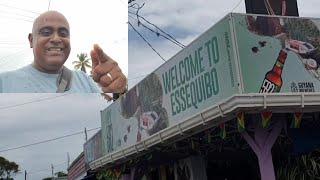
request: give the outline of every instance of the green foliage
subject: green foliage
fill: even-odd
[[[77,56],[79,60],[77,61],[73,61],[72,64],[74,64],[74,68],[76,69],[80,69],[82,71],[86,73],[86,68],[92,68],[90,64],[90,58],[87,57],[87,54],[83,53],[79,53],[81,54],[77,54]]]
[[[45,177],[47,178],[43,178],[42,180],[52,180],[52,177]]]
[[[61,171],[54,173],[55,175],[54,179],[56,179],[58,176],[58,178],[61,177],[67,177],[68,176],[65,172]],[[45,177],[47,178],[43,178],[42,180],[52,180],[52,177]]]
[[[65,172],[61,171],[57,172],[54,174],[58,177],[66,177],[67,175]]]
[[[294,157],[290,156],[288,159],[288,163],[284,166],[280,167],[277,171],[277,179],[286,180],[310,180],[308,179],[316,180],[320,180],[320,150],[317,150],[309,154],[300,156],[298,157]]]
[[[118,179],[115,174],[116,173],[114,173],[111,171],[104,171],[100,172],[97,176],[97,180],[118,180]]]
[[[15,174],[19,172],[19,165],[14,162],[11,162],[3,157],[0,156],[0,179],[12,179],[11,177]]]

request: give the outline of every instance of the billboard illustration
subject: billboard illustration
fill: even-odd
[[[293,18],[276,16],[272,17],[268,16],[242,15],[236,15],[234,18],[236,34],[239,51],[239,57],[245,93],[268,92],[314,92],[320,90],[320,54],[319,47],[320,43],[319,39],[320,35],[319,27],[320,21],[316,19],[298,18]]]
[[[136,137],[137,142],[141,141],[142,137],[146,137],[151,135],[167,127],[168,127],[168,117],[166,109],[162,105],[163,92],[160,80],[156,74],[152,73],[136,86],[136,87],[132,89],[125,95],[120,98],[121,109],[121,113],[122,117],[127,119],[133,117],[137,119],[138,129]],[[131,127],[129,126],[127,130],[129,132]],[[125,135],[124,139],[125,143],[127,138]]]

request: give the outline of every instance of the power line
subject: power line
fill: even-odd
[[[26,47],[23,45],[11,45],[1,46],[1,43],[0,45],[0,49],[4,49],[13,48],[17,48]]]
[[[145,22],[157,29],[157,32],[155,32],[157,35],[158,37],[160,33],[159,34],[158,30],[167,36],[170,40],[172,43],[174,40],[175,44],[179,44],[180,47],[184,48],[185,46],[168,33],[166,32],[156,25],[152,23],[143,17],[144,16],[139,15],[139,11],[142,9],[145,4],[144,2],[142,5],[140,5],[137,3],[133,3],[128,6],[128,10],[130,8],[136,9],[136,12],[134,13],[130,11],[127,12],[135,15],[136,15],[138,22],[139,25],[141,22],[139,18],[143,19]]]
[[[243,0],[239,0],[239,1],[231,11],[232,12],[240,5]]]
[[[10,54],[6,56],[0,57],[1,64],[0,65],[1,66],[7,62],[3,62],[7,60],[4,58],[7,58],[12,56],[19,55],[25,53],[25,52],[27,49],[26,48],[23,50],[21,50],[17,52]]]
[[[41,141],[25,145],[17,146],[18,147],[9,148],[1,150],[0,149],[0,153],[18,149],[25,148],[27,147],[36,145],[46,143],[57,140],[65,138],[72,136],[78,135],[84,133],[84,131],[80,131],[75,133],[74,133],[58,137],[54,138]],[[89,129],[86,131],[91,131],[96,130],[102,128],[100,127],[96,127],[98,128]]]
[[[128,0],[128,4],[132,3],[132,2],[136,0]]]
[[[50,100],[64,96],[69,95],[69,93],[64,93],[66,94],[58,95],[60,96],[48,97],[44,98],[31,101],[18,104],[12,105],[1,107],[0,106],[0,110],[2,110],[12,108],[21,106],[34,103],[45,101]]]
[[[39,15],[41,13],[33,11],[29,10],[16,7],[4,4],[1,4],[0,2],[0,6],[1,6],[5,7],[19,10],[31,13]]]
[[[147,40],[138,32],[130,22],[128,22],[128,23],[137,34],[142,38],[153,51],[165,62],[167,61],[161,56],[159,52],[157,52]]]
[[[137,12],[137,13],[136,13],[129,11],[127,12],[129,13],[137,16],[136,20],[138,21],[138,26],[139,24],[141,25],[147,29],[155,33],[156,33],[157,36],[161,36],[172,42],[182,48],[185,48],[186,46],[180,42],[171,35],[163,30],[159,27],[142,16],[138,14],[138,11]],[[160,34],[157,30],[157,32],[156,32],[142,23],[139,18],[140,18],[150,25],[151,25],[155,28],[161,32]],[[162,32],[164,35],[161,34]]]
[[[45,169],[36,170],[29,172],[27,173],[29,174],[34,174],[46,171],[51,170],[51,168],[47,168]],[[67,163],[68,162],[63,162],[61,163],[52,165],[55,167],[63,165]]]
[[[12,15],[21,16],[21,17],[30,18],[31,20],[35,18],[33,17],[22,14],[10,12],[6,11],[0,10],[0,12],[5,13]]]
[[[130,17],[135,20],[137,20],[138,26],[140,26],[140,25],[145,28],[154,33],[159,37],[159,36],[164,38],[175,44],[181,48],[184,48],[185,46],[181,44],[180,44],[177,42],[171,39],[166,36],[163,35],[157,31],[154,30],[145,25],[140,21],[138,20],[140,19],[137,19],[129,15],[129,17]]]
[[[143,74],[145,75],[136,76],[138,77],[129,78],[128,81],[136,79],[147,76],[149,74]]]
[[[4,17],[9,18],[17,20],[19,20],[27,22],[32,22],[34,21],[24,19],[22,18],[15,17],[5,16],[1,16]]]
[[[26,43],[20,42],[2,42],[4,41],[0,42],[0,45],[23,45]]]

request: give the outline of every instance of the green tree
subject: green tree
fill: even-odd
[[[12,179],[11,177],[17,173],[19,172],[19,165],[14,162],[11,162],[3,157],[0,156],[0,179]]]
[[[90,57],[89,59],[86,53],[79,53],[81,54],[77,54],[77,56],[79,60],[77,61],[73,61],[72,63],[74,64],[74,68],[76,69],[80,69],[82,71],[86,73],[86,68],[92,68],[90,64]]]
[[[55,175],[58,177],[66,177],[68,175],[62,171],[58,171],[60,172],[56,172]]]
[[[63,172],[64,171],[61,171],[54,173],[55,175],[53,178],[54,179],[56,179],[60,177],[67,177],[68,176],[67,173]],[[53,177],[47,177],[45,178],[41,179],[43,180],[52,180],[52,178]]]

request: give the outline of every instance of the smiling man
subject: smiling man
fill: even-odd
[[[70,30],[68,21],[62,14],[56,11],[49,11],[40,15],[34,22],[32,30],[28,37],[31,49],[33,48],[34,59],[32,64],[13,71],[0,74],[0,92],[5,93],[46,93],[61,92],[84,93],[97,93],[101,92],[110,93],[121,93],[125,91],[127,83],[127,80],[125,76],[121,71],[116,61],[106,55],[98,45],[94,45],[92,52],[91,50],[92,68],[92,79],[84,73],[80,71],[69,71],[64,65],[70,53],[71,48],[70,41]],[[98,84],[101,88],[101,89],[96,85]]]

